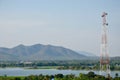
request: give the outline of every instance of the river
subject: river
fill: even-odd
[[[80,74],[78,73],[82,73],[86,74],[90,71],[86,70],[64,70],[50,69],[31,69],[17,68],[0,68],[0,76],[5,76],[3,75],[12,76],[22,76],[35,75],[43,74],[44,75],[50,75],[59,74],[60,73],[65,75],[69,74],[73,74],[77,76]],[[120,71],[111,71],[111,76],[114,77],[117,72],[120,76]],[[95,72],[97,74],[99,74],[99,71],[92,71]]]

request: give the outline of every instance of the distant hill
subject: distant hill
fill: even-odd
[[[94,54],[89,52],[81,51],[76,51],[80,54],[88,57],[98,57]]]
[[[78,60],[86,58],[86,56],[82,54],[80,54],[74,51],[63,47],[57,46],[48,45],[36,44],[31,46],[27,46],[20,44],[22,45],[15,46],[17,47],[9,48],[5,48],[1,47],[0,50],[0,60]]]

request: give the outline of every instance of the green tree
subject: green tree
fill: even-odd
[[[118,77],[118,73],[117,74],[116,72],[115,77]]]
[[[17,77],[13,80],[21,80],[21,78],[19,77]]]
[[[80,73],[79,78],[79,80],[89,80],[88,76],[87,76],[84,74]]]
[[[90,72],[86,75],[90,78],[94,78],[95,77],[95,73],[94,72]]]

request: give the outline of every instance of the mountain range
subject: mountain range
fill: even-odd
[[[37,44],[29,46],[27,46],[20,44],[22,45],[19,45],[15,47],[12,48],[8,48],[0,47],[0,60],[10,60],[8,61],[17,60],[77,60],[84,59],[88,56],[84,55],[85,52],[82,52],[82,54],[80,54],[77,52],[70,49],[59,46],[47,45]]]

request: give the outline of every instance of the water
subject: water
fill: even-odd
[[[69,74],[73,74],[77,76],[80,74],[78,73],[82,73],[86,74],[90,71],[86,70],[64,70],[50,69],[31,69],[17,68],[0,68],[0,76],[5,76],[3,75],[12,76],[22,76],[35,75],[43,74],[44,75],[52,75],[59,74],[60,73],[65,75]],[[120,76],[120,72],[118,71],[111,71],[111,76],[114,77],[117,72]],[[99,74],[99,71],[93,71],[97,74]]]

